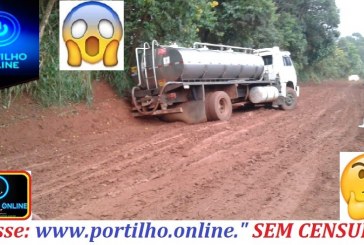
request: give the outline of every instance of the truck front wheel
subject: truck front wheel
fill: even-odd
[[[217,92],[208,93],[206,97],[205,103],[206,115],[208,121],[220,120],[225,121],[230,119],[232,114],[232,104],[230,98],[226,92],[222,91],[215,91]]]
[[[291,87],[287,87],[286,93],[286,97],[284,98],[284,102],[281,106],[283,110],[291,110],[295,108],[297,104],[297,95],[296,91],[292,88]]]

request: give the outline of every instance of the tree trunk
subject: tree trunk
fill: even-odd
[[[42,38],[44,34],[45,28],[48,23],[49,18],[56,0],[49,0],[48,4],[47,5],[46,9],[43,15],[40,26],[39,41],[40,44],[42,39]]]

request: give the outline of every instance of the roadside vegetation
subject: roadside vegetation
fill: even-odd
[[[69,103],[82,102],[92,103],[92,89],[91,82],[96,79],[104,79],[111,83],[117,92],[121,95],[127,95],[133,83],[129,75],[130,67],[134,65],[135,56],[134,50],[145,42],[149,42],[156,38],[161,44],[175,43],[185,46],[190,46],[193,42],[198,41],[256,48],[278,46],[291,52],[301,82],[345,78],[349,75],[354,74],[364,77],[364,36],[354,32],[352,36],[339,38],[340,34],[337,29],[340,22],[339,13],[334,0],[219,0],[215,1],[209,0],[174,1],[160,0],[125,0],[124,32],[125,50],[125,72],[110,71],[94,72],[59,71],[58,49],[59,45],[59,26],[58,21],[59,1],[51,0],[40,0],[40,26],[41,46],[40,79],[30,84],[17,86],[9,89],[0,90],[0,99],[5,107],[10,106],[11,102],[15,97],[24,92],[29,94],[45,106],[62,105]]]

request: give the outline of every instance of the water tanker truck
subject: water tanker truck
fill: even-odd
[[[233,104],[264,104],[285,110],[290,110],[296,107],[299,90],[296,73],[289,52],[281,50],[277,47],[256,50],[239,47],[195,42],[192,48],[179,47],[175,45],[159,45],[157,41],[153,41],[152,44],[146,43],[141,47],[136,49],[136,66],[132,68],[132,76],[137,84],[132,90],[133,114],[137,116],[158,116],[164,120],[173,121],[177,120],[189,123],[196,123],[217,120],[230,120]]]

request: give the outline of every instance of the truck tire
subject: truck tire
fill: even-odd
[[[295,108],[297,104],[297,96],[296,92],[293,88],[289,87],[287,87],[286,93],[286,97],[284,98],[284,102],[281,106],[283,110],[291,110]]]
[[[231,100],[227,93],[223,91],[215,91],[217,92],[208,93],[206,97],[205,103],[206,115],[208,121],[220,120],[225,121],[230,119],[231,118],[232,110],[232,105]]]

